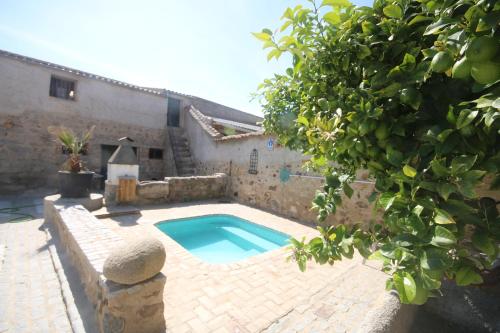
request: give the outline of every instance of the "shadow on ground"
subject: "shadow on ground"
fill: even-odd
[[[75,305],[84,327],[85,332],[98,332],[98,325],[96,320],[94,307],[90,302],[87,297],[80,279],[79,273],[73,265],[67,253],[63,248],[59,240],[59,238],[53,227],[45,225],[45,228],[47,228],[52,238],[50,242],[47,246],[54,245],[58,257],[64,272],[58,272],[64,274],[69,286]]]

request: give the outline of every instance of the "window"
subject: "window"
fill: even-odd
[[[67,80],[52,76],[51,78],[49,96],[70,100],[75,100],[75,81]]]
[[[258,153],[257,149],[253,149],[250,155],[250,164],[249,171],[247,171],[251,174],[257,174]]]
[[[150,148],[149,151],[149,159],[159,159],[159,160],[163,159],[163,151],[162,149]]]

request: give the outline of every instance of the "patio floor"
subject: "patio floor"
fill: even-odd
[[[168,205],[144,207],[139,215],[122,216],[102,220],[125,237],[148,234],[160,239],[165,245],[167,256],[163,272],[167,277],[164,295],[167,332],[353,332],[359,327],[369,310],[380,304],[385,293],[385,281],[387,276],[378,270],[374,263],[364,263],[360,257],[336,263],[333,267],[328,265],[322,266],[310,263],[305,273],[300,272],[295,263],[286,262],[288,250],[280,249],[265,253],[231,264],[209,264],[201,261],[156,228],[154,224],[163,220],[211,214],[231,214],[286,233],[298,238],[317,235],[315,229],[275,215],[239,204],[203,203],[199,204]]]

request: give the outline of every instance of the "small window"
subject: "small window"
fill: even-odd
[[[70,100],[75,100],[75,81],[67,80],[59,78],[52,76],[51,78],[49,95],[53,97],[65,99]]]
[[[150,148],[149,151],[149,159],[159,159],[159,160],[163,159],[163,151],[162,149]]]
[[[250,164],[249,171],[247,171],[251,174],[257,174],[258,153],[257,149],[253,149],[250,155]]]

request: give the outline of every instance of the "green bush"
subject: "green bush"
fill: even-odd
[[[500,40],[499,36],[500,4],[493,0],[376,0],[372,7],[354,7],[346,0],[324,0],[320,5],[310,0],[308,5],[287,9],[282,18],[284,24],[274,32],[268,29],[253,34],[269,49],[268,59],[277,58],[284,53],[291,55],[292,67],[263,82],[260,87],[267,131],[275,133],[283,144],[311,156],[310,164],[324,172],[326,183],[316,194],[312,205],[317,209],[321,236],[307,241],[293,240],[293,257],[304,271],[307,260],[313,259],[322,264],[352,257],[356,249],[363,257],[383,259],[383,271],[391,275],[386,287],[397,290],[403,303],[422,304],[439,290],[443,279],[453,279],[459,286],[482,283],[481,271],[491,267],[499,252],[500,220],[496,200],[476,194],[477,186],[484,182],[497,189],[500,182]],[[383,213],[383,221],[366,228],[345,225],[331,226],[321,223],[341,205],[343,196],[353,196],[351,184],[358,170],[367,170],[376,181],[375,190],[371,198]]]

